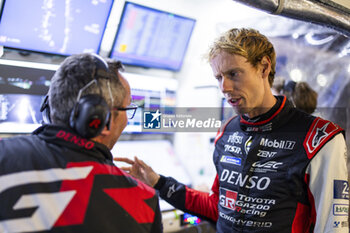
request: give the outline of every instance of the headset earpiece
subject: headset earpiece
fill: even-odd
[[[91,85],[98,85],[98,79],[110,79],[116,77],[109,71],[107,62],[103,58],[96,54],[91,54],[93,61],[95,65],[95,73],[93,78],[90,82],[80,89],[78,94],[76,103],[71,111],[69,118],[69,126],[77,133],[82,137],[87,138],[92,138],[98,136],[104,128],[106,126],[109,130],[110,118],[110,113],[108,104],[102,96],[102,92],[100,88],[100,94],[90,94],[82,96],[82,93]],[[50,110],[49,106],[48,95],[47,95],[44,100],[41,106],[40,110],[43,114],[44,122],[48,124],[51,123],[50,116]],[[111,99],[113,105],[113,99],[111,94],[111,90],[109,89]],[[107,87],[109,88],[109,82]]]
[[[43,122],[45,124],[50,124],[51,122],[50,113],[50,109],[49,104],[48,95],[46,95],[42,103],[40,108],[40,112],[42,112]]]
[[[109,108],[106,102],[100,95],[94,94],[90,94],[82,97],[76,105],[72,109],[69,121],[70,127],[76,131],[79,135],[85,138],[91,138],[99,135],[108,122],[109,114]]]

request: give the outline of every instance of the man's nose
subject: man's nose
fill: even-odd
[[[231,80],[225,76],[222,76],[221,82],[220,86],[221,84],[221,90],[224,94],[225,93],[229,92],[233,90],[233,84],[232,80]]]

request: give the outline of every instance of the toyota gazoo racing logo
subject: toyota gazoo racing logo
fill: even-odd
[[[93,185],[95,175],[106,175],[125,176],[125,173],[113,166],[91,162],[78,162],[76,163],[69,163],[66,168],[52,168],[44,170],[36,170],[26,171],[0,176],[0,196],[5,193],[18,196],[18,200],[14,202],[13,207],[9,207],[9,213],[5,212],[9,217],[5,216],[1,216],[0,227],[0,232],[34,232],[50,230],[55,227],[59,227],[83,224],[88,205],[91,204],[90,197]],[[155,214],[153,210],[144,200],[154,197],[155,191],[140,183],[134,183],[138,186],[120,188],[108,187],[101,189],[117,204],[116,208],[122,208],[139,223],[149,223],[153,222]],[[57,182],[61,182],[58,191],[48,192],[25,193],[21,194],[15,191],[17,189],[22,186],[30,186],[37,187],[38,184],[43,185]],[[22,215],[16,218],[12,216],[15,211],[19,212],[26,209],[34,209],[31,211],[22,211]],[[134,204],[145,210],[143,213],[134,208],[129,202],[133,200]],[[149,192],[144,192],[145,188]]]
[[[256,197],[252,197],[233,191],[224,188],[220,188],[219,204],[223,207],[243,214],[248,214],[255,215],[260,217],[264,217],[271,208],[273,206],[277,203],[275,199],[271,199]]]
[[[226,208],[229,209],[234,210],[236,209],[235,204],[237,200],[238,194],[237,192],[229,190],[224,188],[220,188],[220,194],[219,201],[221,206]]]

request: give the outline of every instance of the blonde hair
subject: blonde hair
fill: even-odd
[[[269,58],[271,62],[271,69],[268,80],[271,87],[273,83],[275,74],[276,60],[276,54],[273,46],[266,36],[262,35],[258,30],[252,29],[240,28],[242,29],[233,28],[226,32],[221,35],[212,45],[209,49],[208,58],[209,62],[219,53],[222,51],[232,54],[239,55],[245,57],[252,66],[256,68],[261,60],[265,56]]]

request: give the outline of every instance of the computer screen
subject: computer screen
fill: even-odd
[[[113,0],[61,0],[39,1],[9,0],[4,0],[0,24],[0,44],[6,47],[52,54],[64,55],[65,56],[78,53],[87,52],[91,52],[98,53],[106,25],[112,5]]]
[[[44,96],[40,95],[20,94],[0,94],[0,133],[29,133],[33,131],[41,125],[42,121],[42,114],[40,111],[40,107]]]
[[[175,71],[180,71],[183,61],[195,24],[195,20],[190,18],[184,17],[167,12],[147,7],[129,2],[126,2],[123,11],[122,15],[113,46],[109,57],[120,60],[125,64],[150,68],[154,68],[165,69]]]
[[[29,133],[41,125],[42,120],[42,116],[40,109],[41,104],[44,97],[48,91],[51,79],[55,72],[57,65],[28,62],[7,60],[0,59],[0,133]]]
[[[54,68],[50,69],[42,68],[39,66],[35,67],[36,63],[31,63],[29,62],[25,64],[31,67],[20,66],[26,62],[18,62],[18,65],[13,65],[1,64],[2,63],[11,63],[6,60],[1,60],[0,63],[0,94],[28,94],[45,95],[48,91],[51,79],[55,72]]]
[[[128,81],[131,87],[132,102],[136,104],[138,108],[133,119],[128,119],[128,124],[123,133],[143,133],[143,127],[142,125],[143,121],[143,112],[146,111],[152,110],[156,111],[157,109],[164,113],[170,114],[175,112],[176,104],[176,94],[177,82],[176,80],[163,77],[156,77],[138,74],[127,73],[123,73],[123,75]]]

